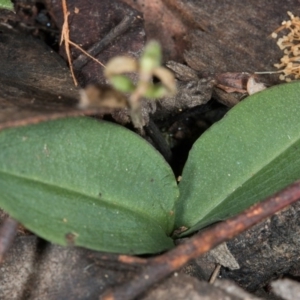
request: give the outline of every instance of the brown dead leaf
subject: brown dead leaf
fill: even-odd
[[[237,73],[226,72],[226,73],[217,74],[215,77],[216,82],[216,86],[221,89],[228,93],[236,93],[234,92],[246,94],[247,92],[250,96],[251,95],[257,92],[261,91],[266,88],[265,84],[261,82],[259,82],[259,80],[256,75],[250,74],[245,72]]]
[[[239,93],[247,93],[247,88],[246,90],[248,79],[250,78],[250,74],[245,72],[237,73],[226,72],[226,73],[217,74],[215,77],[217,83],[217,87],[227,92],[228,93],[238,92]]]

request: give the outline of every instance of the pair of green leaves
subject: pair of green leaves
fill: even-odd
[[[184,225],[189,228],[187,233],[191,233],[207,225],[233,215],[279,190],[300,177],[300,103],[299,96],[300,82],[295,82],[274,87],[249,97],[235,107],[219,122],[214,125],[198,139],[191,151],[182,175],[182,181],[177,185],[171,169],[159,154],[141,138],[123,127],[87,118],[69,118],[20,128],[4,130],[0,134],[0,206],[31,230],[46,239],[59,244],[74,244],[98,250],[133,254],[156,253],[173,247],[173,242],[170,236],[174,229]]]

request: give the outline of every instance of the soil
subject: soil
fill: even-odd
[[[68,2],[70,39],[87,51],[104,64],[112,57],[125,54],[139,59],[146,41],[153,39],[160,41],[163,49],[165,65],[175,73],[178,91],[176,96],[162,99],[154,103],[144,99],[142,109],[143,118],[146,124],[143,137],[158,149],[170,164],[176,176],[180,176],[190,148],[201,134],[225,115],[227,111],[247,96],[247,83],[250,77],[268,87],[280,83],[278,74],[254,75],[256,71],[275,71],[274,64],[280,60],[282,53],[270,35],[288,17],[286,11],[292,11],[295,15],[299,14],[299,0],[279,1],[237,1],[161,0],[157,1],[139,0],[89,1],[73,0]],[[106,84],[103,67],[84,55],[76,47],[71,47],[71,57],[79,87],[75,87],[70,74],[65,47],[59,42],[64,20],[61,0],[14,0],[15,13],[0,10],[0,129],[34,123],[67,116],[94,115],[123,125],[134,130],[126,109],[78,109],[79,89],[91,84]],[[299,225],[300,203],[296,203],[227,243],[227,247],[216,254],[212,252],[192,262],[186,267],[144,293],[139,299],[283,299],[287,293],[286,288],[279,298],[272,292],[279,290],[278,286],[271,285],[272,280],[286,278],[299,281]],[[125,263],[116,255],[72,247],[65,248],[48,243],[23,230],[18,234],[0,269],[0,299],[99,299],[107,289],[114,288],[135,278],[143,268],[143,263]],[[217,280],[213,285],[208,282],[218,265],[222,266]]]

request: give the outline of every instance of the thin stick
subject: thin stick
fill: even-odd
[[[278,70],[280,71],[266,71],[258,72],[254,72],[254,74],[275,74],[282,73],[282,70]]]
[[[104,64],[103,64],[97,59],[91,55],[78,45],[70,40],[69,39],[69,44],[70,44],[75,47],[77,48],[87,56],[93,60],[97,63],[101,65],[102,67],[106,68]]]
[[[70,40],[69,35],[69,31],[68,18],[70,14],[71,13],[67,11],[67,5],[66,0],[62,0],[62,4],[64,19],[64,23],[63,23],[61,36],[60,45],[64,42],[65,44],[65,49],[71,73],[75,86],[79,85],[78,84],[74,71],[74,70],[71,57],[70,49],[70,45],[74,46],[87,56],[105,68],[104,64],[103,64],[97,59],[91,55],[83,49],[78,45]]]
[[[62,5],[64,18],[64,22],[62,28],[61,38],[60,45],[61,45],[64,40],[65,45],[65,49],[69,65],[71,73],[75,86],[79,85],[78,84],[77,80],[74,73],[71,57],[70,49],[69,44],[70,44],[69,33],[68,17],[70,13],[70,12],[67,11],[67,5],[66,0],[62,0]]]
[[[221,265],[219,264],[218,263],[212,275],[211,276],[210,280],[209,281],[210,284],[213,284],[216,280],[218,276],[220,273]]]

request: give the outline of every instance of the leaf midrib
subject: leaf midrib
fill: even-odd
[[[83,197],[86,197],[90,199],[95,200],[99,202],[99,201],[108,205],[108,206],[112,206],[114,204],[108,200],[105,201],[102,197],[102,199],[95,197],[91,195],[84,194],[81,192],[75,189],[71,189],[68,187],[63,187],[59,185],[55,185],[51,183],[42,181],[42,180],[30,178],[17,174],[11,173],[6,171],[0,170],[0,173],[4,175],[5,176],[6,174],[19,179],[23,179],[29,181],[38,182],[36,183],[42,184],[51,188],[60,188],[60,189],[68,191],[68,192],[77,194]],[[146,219],[150,220],[152,223],[156,223],[158,227],[162,228],[162,229],[168,237],[168,232],[167,234],[165,227],[156,220],[150,217],[150,216],[139,210],[133,210],[128,207],[124,205],[120,205],[118,201],[117,207],[121,207],[120,208],[140,215]]]

